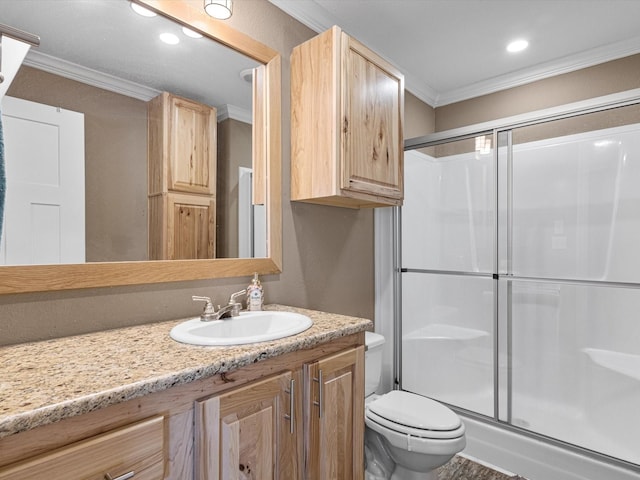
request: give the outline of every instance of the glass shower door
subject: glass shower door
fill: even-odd
[[[640,326],[640,108],[638,104],[508,129],[405,153],[405,203],[401,211],[401,330],[400,387],[511,426],[535,436],[539,435],[632,464],[640,464]]]
[[[506,249],[501,250],[499,287],[501,309],[506,315],[500,321],[508,333],[508,341],[502,350],[509,360],[507,389],[500,395],[500,419],[517,427],[640,465],[640,415],[636,412],[640,401],[640,322],[636,313],[640,310],[640,116],[640,108],[634,106],[516,129],[505,135],[512,148],[499,149],[499,178],[507,179],[501,186],[501,238]]]
[[[402,327],[401,388],[427,396],[440,401],[489,416],[494,415],[495,285],[493,277],[495,258],[495,164],[491,136],[480,136],[468,140],[452,142],[420,151],[405,151],[405,202],[401,212],[402,234]]]

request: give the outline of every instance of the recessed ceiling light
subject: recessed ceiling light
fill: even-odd
[[[184,27],[182,27],[182,30],[185,35],[192,38],[202,38],[202,35],[188,28]]]
[[[527,48],[528,46],[528,41],[523,39],[519,39],[512,42],[507,45],[507,51],[512,53],[519,52]]]
[[[180,42],[179,38],[175,35],[171,33],[163,33],[159,35],[161,40],[162,41],[167,44],[171,45],[175,45],[179,43]]]
[[[138,4],[134,3],[130,3],[132,9],[138,14],[147,17],[153,17],[157,15],[156,13]]]
[[[249,69],[245,69],[240,72],[240,78],[249,83],[253,83],[253,68],[247,68]]]

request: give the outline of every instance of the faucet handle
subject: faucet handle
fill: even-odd
[[[215,313],[215,308],[212,302],[210,297],[193,295],[192,298],[193,301],[201,301],[206,302],[203,313],[203,315],[210,315]]]
[[[237,297],[248,294],[247,293],[247,289],[243,289],[243,290],[236,292],[232,294],[231,295],[228,303],[231,304],[238,303],[237,301]]]

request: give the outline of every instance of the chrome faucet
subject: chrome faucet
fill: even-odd
[[[204,309],[200,317],[201,321],[210,321],[239,316],[243,304],[237,301],[238,297],[246,294],[248,290],[244,289],[243,290],[233,293],[230,297],[227,305],[218,307],[217,311],[213,304],[210,297],[200,296],[192,296],[192,301],[206,301]]]

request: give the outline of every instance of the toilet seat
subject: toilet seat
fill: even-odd
[[[388,428],[374,421],[369,416],[365,416],[365,423],[368,428],[382,436],[388,443],[392,457],[398,464],[398,456],[403,457],[405,453],[418,454],[425,454],[428,456],[435,456],[442,455],[450,457],[463,450],[466,444],[466,438],[464,434],[464,427],[461,426],[459,436],[450,438],[427,438],[413,435],[406,432],[399,432],[394,429]]]
[[[434,430],[420,429],[400,424],[381,417],[370,411],[366,412],[366,419],[379,425],[391,431],[404,435],[409,435],[416,438],[439,440],[440,439],[444,440],[457,438],[463,436],[465,432],[465,428],[462,424],[457,428],[453,430],[442,431]]]
[[[464,435],[465,429],[459,417],[447,407],[437,402],[422,396],[402,391],[392,391],[380,397],[366,405],[365,419],[396,433],[413,437],[427,439],[442,440],[459,438]]]

